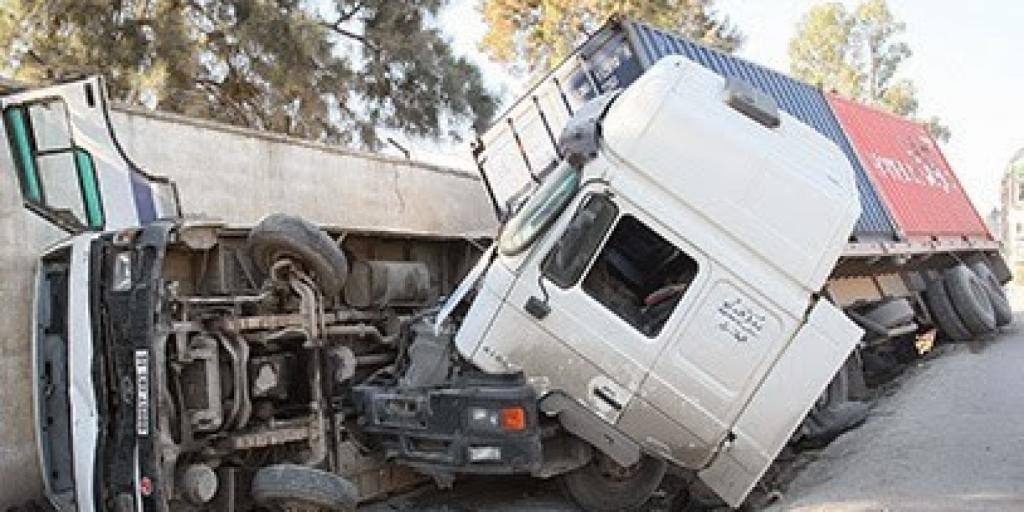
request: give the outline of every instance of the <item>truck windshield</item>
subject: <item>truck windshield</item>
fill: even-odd
[[[545,179],[534,193],[508,222],[503,230],[499,240],[499,249],[503,255],[513,255],[522,251],[538,238],[570,201],[579,187],[580,176],[578,170],[565,161]]]

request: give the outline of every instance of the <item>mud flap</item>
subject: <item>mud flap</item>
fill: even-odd
[[[829,302],[821,299],[811,311],[805,323],[796,334],[741,413],[732,429],[732,441],[726,444],[708,467],[699,472],[699,477],[730,506],[739,507],[778,454],[832,378],[843,364],[863,334],[862,330]]]

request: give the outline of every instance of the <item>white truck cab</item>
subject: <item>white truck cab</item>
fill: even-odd
[[[270,215],[252,230],[162,220],[115,233],[84,234],[42,256],[37,302],[36,346],[40,452],[44,467],[61,472],[48,485],[51,501],[62,510],[291,510],[345,510],[416,480],[413,470],[446,486],[457,474],[519,474],[564,478],[569,493],[587,510],[636,509],[654,492],[669,464],[695,472],[730,505],[740,505],[860,339],[862,330],[819,294],[860,213],[851,166],[832,143],[776,108],[772,100],[743,83],[724,79],[681,57],[663,59],[622,92],[602,96],[576,112],[557,145],[558,158],[509,202],[516,205],[493,244],[467,274],[469,250],[453,241],[320,229],[292,216]]]
[[[684,58],[663,59],[609,104],[594,132],[596,152],[579,168],[565,161],[549,175],[506,225],[498,241],[498,254],[455,342],[461,354],[486,372],[525,372],[542,397],[549,392],[564,393],[638,444],[642,450],[685,467],[697,469],[728,502],[737,506],[776,455],[863,333],[835,307],[816,296],[839,257],[860,211],[852,170],[839,149],[810,128],[784,114],[770,127],[727,104],[729,89],[723,78]]]

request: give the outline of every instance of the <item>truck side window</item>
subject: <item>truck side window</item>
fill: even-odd
[[[698,263],[633,216],[623,215],[582,283],[582,290],[648,337],[656,337],[698,273]]]
[[[96,172],[92,156],[85,150],[74,145],[67,108],[61,99],[50,99],[6,108],[3,114],[10,148],[15,162],[25,202],[35,210],[66,228],[77,229],[84,227],[102,229],[104,221]]]
[[[568,288],[576,284],[606,235],[618,212],[616,205],[605,195],[591,195],[573,217],[562,236],[544,259],[542,269],[545,276],[559,287]]]

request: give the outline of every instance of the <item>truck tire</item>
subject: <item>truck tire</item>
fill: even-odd
[[[260,222],[250,233],[248,239],[248,250],[253,263],[260,272],[267,274],[275,262],[283,258],[290,258],[310,272],[321,288],[323,295],[336,298],[342,289],[348,276],[348,262],[344,254],[334,241],[314,225],[298,217],[281,214],[273,214],[263,218]]]
[[[948,269],[944,273],[945,288],[950,301],[959,317],[971,333],[976,336],[983,336],[993,333],[997,328],[994,308],[990,299],[987,285],[973,272],[964,265],[958,265]]]
[[[358,490],[351,482],[339,476],[320,470],[303,466],[288,464],[279,464],[258,469],[252,481],[251,488],[252,498],[259,504],[274,510],[286,510],[348,512],[354,511],[358,501]]]
[[[790,441],[806,447],[823,447],[843,433],[862,424],[866,419],[870,406],[866,403],[850,399],[851,380],[857,379],[863,382],[863,371],[860,366],[859,359],[852,354],[839,370],[819,397]]]
[[[944,279],[940,278],[929,282],[925,293],[925,297],[934,323],[939,330],[948,340],[956,342],[970,340],[973,336],[957,314],[947,294]]]
[[[992,271],[986,263],[979,261],[971,265],[971,269],[981,280],[987,287],[988,294],[995,312],[996,322],[997,326],[1005,326],[1011,323],[1013,319],[1013,311],[1008,299],[1002,286]]]
[[[667,470],[667,462],[642,454],[640,461],[632,467],[624,468],[602,453],[596,452],[591,461],[586,465],[560,476],[559,481],[563,491],[583,509],[589,512],[612,512],[637,510],[647,502],[659,486]]]

